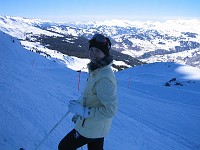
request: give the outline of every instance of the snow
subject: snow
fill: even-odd
[[[19,17],[18,17],[0,16],[0,30],[4,32],[8,33],[13,36],[18,38],[19,39],[25,39],[26,37],[25,33],[26,34],[30,34],[30,33],[47,35],[52,36],[56,36],[60,37],[62,35],[54,33],[44,30],[41,29],[37,27],[35,27],[32,25],[42,23],[42,21],[38,19],[27,19]]]
[[[114,59],[113,63],[116,65],[120,65],[119,66],[123,65],[124,66],[130,67],[132,66],[128,65],[122,61],[115,61]]]
[[[156,63],[148,64],[127,69],[116,73],[116,77],[118,85],[118,99],[119,110],[113,121],[112,129],[109,135],[105,140],[105,150],[120,150],[124,149],[129,150],[133,149],[146,150],[196,150],[200,149],[200,76],[200,70],[196,68],[168,62],[166,63]],[[21,146],[27,150],[33,150],[45,136],[62,117],[68,111],[67,107],[68,101],[79,97],[86,81],[88,74],[83,72],[80,73],[80,90],[78,90],[78,79],[79,73],[67,68],[63,65],[33,52],[28,51],[21,46],[19,41],[6,34],[0,32],[0,116],[1,120],[0,137],[0,150],[18,150]],[[73,127],[71,120],[72,114],[70,113],[58,126],[41,146],[39,150],[56,150],[59,142]],[[170,86],[164,86],[166,82],[170,82]],[[169,81],[175,77],[176,81]],[[182,86],[176,84],[181,82]]]
[[[184,64],[185,59],[194,57],[196,55],[194,55],[195,53],[198,54],[200,53],[200,49],[198,48],[196,49],[190,50],[190,53],[189,51],[185,51],[176,53],[161,55],[155,55],[150,57],[146,59],[141,59],[141,61],[149,63],[152,63],[156,61],[157,62],[164,62],[169,61],[174,62],[176,61],[177,63]],[[197,61],[196,67],[200,68],[200,66],[197,64],[199,64]],[[180,57],[181,55],[181,59]],[[197,60],[198,62],[198,59]],[[194,64],[194,61],[193,62]]]
[[[177,68],[176,71],[180,73],[185,74],[185,78],[187,79],[200,80],[200,70],[196,68],[189,66],[181,66]]]
[[[54,31],[58,33],[67,34],[75,36],[79,36],[78,35],[76,30],[69,27],[65,27],[67,28],[64,30],[56,26],[52,26],[49,30],[50,30]]]
[[[73,56],[69,56],[61,53],[55,50],[49,49],[43,46],[38,43],[25,41],[21,41],[22,44],[26,49],[31,50],[37,49],[38,50],[45,53],[46,54],[50,55],[50,57],[49,59],[53,60],[59,63],[61,63],[69,68],[77,71],[80,70],[86,72],[87,72],[87,64],[89,63],[89,59],[85,59],[81,58],[83,59]]]
[[[38,43],[35,42],[21,41],[22,44],[26,49],[35,51],[36,50],[40,50],[38,51],[44,52],[44,57],[47,53],[50,57],[51,58],[47,57],[50,59],[62,64],[73,70],[77,71],[80,70],[84,72],[88,72],[87,65],[89,63],[89,59],[80,58],[73,56],[69,56],[61,53],[55,50],[49,49],[43,46]],[[114,60],[113,63],[120,66],[121,65],[129,67],[131,67],[132,66],[128,65],[122,61],[118,61]],[[116,71],[118,70],[114,68],[113,68],[112,69]]]
[[[112,26],[127,27],[135,27],[145,29],[154,29],[163,32],[171,32],[172,34],[172,35],[176,36],[182,32],[195,32],[199,33],[200,31],[199,24],[200,26],[200,21],[196,19],[184,19],[168,20],[164,21],[166,22],[150,21],[141,21],[133,20],[135,21],[128,20],[124,20],[113,19],[109,20],[101,21],[88,22],[88,24],[94,24],[98,27],[104,25],[112,27]],[[80,24],[82,23],[78,23],[76,24]]]
[[[149,57],[140,60],[149,63],[161,61],[161,62],[172,61],[178,63],[190,65],[200,68],[199,61],[198,57],[199,49],[192,49],[193,45],[190,45],[187,51],[177,52],[175,47],[178,46],[185,48],[187,48],[179,44],[183,41],[190,44],[194,42],[199,43],[200,39],[200,20],[194,19],[185,19],[167,20],[163,22],[153,21],[122,20],[114,19],[107,20],[101,21],[79,22],[75,23],[56,23],[44,21],[37,19],[30,19],[18,17],[4,16],[0,16],[0,30],[17,38],[21,40],[22,45],[23,45],[28,49],[37,49],[44,52],[52,57],[56,61],[60,60],[64,64],[68,67],[74,70],[85,68],[88,61],[86,58],[85,63],[81,63],[79,68],[76,64],[74,69],[72,67],[72,63],[68,64],[69,61],[64,58],[68,58],[72,60],[75,59],[75,63],[84,61],[77,58],[72,58],[68,56],[64,56],[60,53],[56,53],[55,50],[48,49],[40,44],[26,41],[25,40],[29,39],[33,41],[37,39],[33,36],[47,35],[48,36],[63,36],[63,34],[76,36],[75,38],[79,36],[84,36],[88,38],[96,32],[103,33],[118,43],[112,42],[114,43],[112,46],[114,49],[123,50],[122,53],[127,54],[133,57],[140,58],[149,53],[150,52],[154,52],[157,50],[163,50],[170,51],[175,50],[174,53],[169,54],[157,55],[153,55]],[[141,35],[141,39],[136,37],[130,36],[133,34],[138,36],[141,34],[148,34],[146,35],[152,39],[144,39]],[[43,30],[39,27],[46,24],[52,25],[47,30]],[[66,38],[65,41],[69,43],[73,43],[73,40],[70,38]],[[190,33],[196,35],[193,37],[188,35],[183,33]],[[126,44],[125,40],[132,42],[132,44]],[[158,33],[162,36],[155,37],[156,33]],[[136,27],[137,34],[133,32]],[[46,54],[41,54],[44,56]]]

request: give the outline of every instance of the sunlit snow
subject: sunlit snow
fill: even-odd
[[[199,75],[200,70],[196,68],[169,62],[167,63],[156,63],[139,66],[121,71],[116,74],[118,89],[118,103],[119,109],[117,114],[114,118],[112,128],[109,135],[105,140],[105,145],[104,149],[109,150],[171,150],[195,150],[200,149],[200,80]],[[67,68],[66,65],[61,64],[51,59],[47,59],[40,55],[26,50],[21,46],[19,41],[6,34],[0,32],[0,116],[1,120],[0,137],[0,150],[18,150],[22,147],[26,150],[33,150],[68,110],[67,105],[69,100],[78,98],[79,97],[87,79],[88,74],[83,72],[80,73]],[[39,150],[56,150],[59,142],[74,126],[71,120],[72,114],[70,113],[58,126],[42,144]],[[80,90],[78,90],[78,80],[80,74]],[[86,146],[82,148],[86,150]],[[165,85],[168,81],[168,86]]]

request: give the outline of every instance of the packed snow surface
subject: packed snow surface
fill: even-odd
[[[200,70],[196,68],[174,63],[154,63],[131,68],[116,73],[116,77],[118,85],[118,102],[119,108],[118,112],[114,118],[112,128],[109,136],[105,138],[105,150],[163,150],[200,150]],[[78,98],[86,82],[88,74],[84,72],[80,73],[67,68],[63,65],[33,52],[25,50],[20,44],[20,42],[8,35],[0,32],[0,116],[1,120],[0,137],[0,150],[17,150],[22,147],[26,150],[33,150],[68,110],[67,106],[69,100]],[[39,149],[42,150],[56,150],[59,142],[74,126],[71,120],[72,114],[70,113],[57,127],[44,142]],[[78,78],[80,74],[80,90],[78,90]],[[87,149],[85,145],[82,149]]]

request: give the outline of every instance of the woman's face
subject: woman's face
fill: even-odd
[[[89,57],[91,62],[95,63],[99,60],[105,57],[106,56],[102,51],[97,48],[93,47],[91,47],[89,51]]]

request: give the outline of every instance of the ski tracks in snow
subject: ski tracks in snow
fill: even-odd
[[[142,146],[139,148],[145,150],[150,148],[148,147],[153,145],[148,142],[155,142],[155,147],[149,149],[200,149],[199,144],[198,137],[194,134],[198,134],[199,130],[197,129],[198,124],[200,124],[200,116],[199,118],[200,111],[197,107],[174,101],[170,101],[166,99],[154,97],[150,91],[148,95],[148,91],[143,91],[140,89],[137,90],[128,88],[121,87],[120,91],[126,91],[127,97],[119,98],[119,102],[121,107],[119,110],[120,115],[125,115],[128,121],[128,123],[133,125],[137,124],[136,131],[140,130],[137,135],[139,137],[135,140],[141,141],[138,143]],[[131,105],[133,109],[126,109],[126,105]],[[130,99],[133,101],[126,101],[126,99]],[[150,139],[147,137],[154,137],[154,139]],[[159,143],[159,141],[163,141],[163,144]],[[120,102],[120,99],[123,99],[123,102]],[[196,118],[197,122],[193,122]]]

